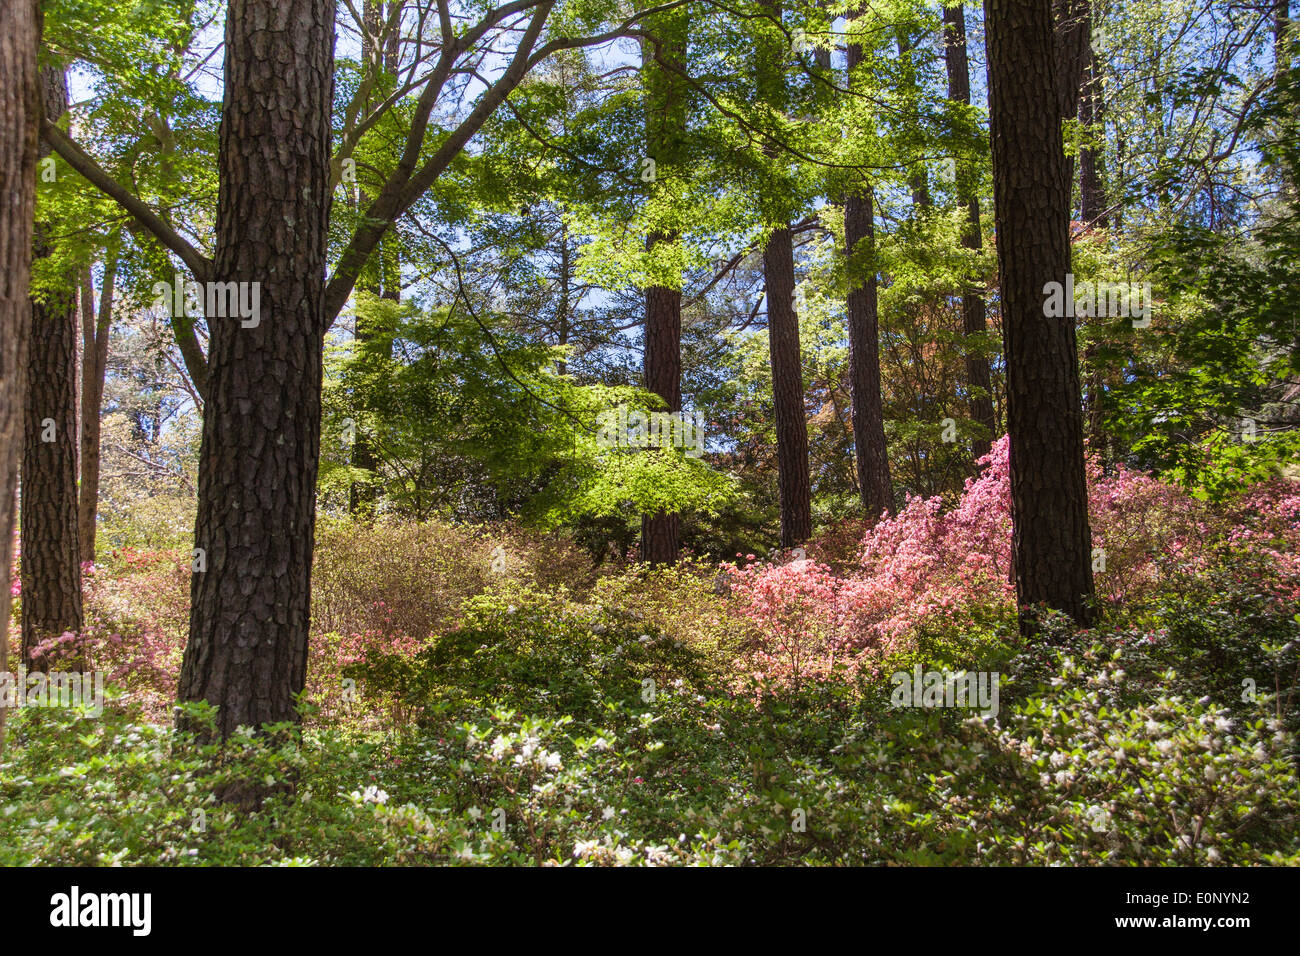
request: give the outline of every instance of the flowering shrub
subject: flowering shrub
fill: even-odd
[[[806,680],[824,680],[856,667],[862,659],[851,643],[847,620],[848,608],[843,598],[844,582],[832,574],[831,570],[808,559],[773,565],[753,564],[730,575],[732,586],[744,596],[737,613],[758,625],[762,638],[745,648],[746,656],[739,666],[752,671],[753,677],[774,679],[781,683],[796,684]]]
[[[983,460],[980,477],[966,481],[965,492],[953,508],[945,509],[942,500],[911,497],[897,514],[879,521],[862,536],[857,561],[838,574],[812,560],[781,564],[753,564],[733,575],[740,617],[757,625],[761,634],[746,663],[773,678],[823,677],[837,669],[849,674],[909,648],[923,625],[977,628],[989,620],[1008,619],[1014,614],[1015,590],[1012,573],[1010,480],[1007,439],[1003,437]],[[1281,482],[1254,489],[1234,507],[1216,510],[1175,487],[1120,466],[1107,475],[1093,461],[1089,468],[1089,500],[1094,549],[1094,575],[1100,600],[1117,609],[1166,590],[1182,574],[1209,569],[1221,547],[1250,547],[1270,559],[1265,574],[1290,581],[1300,580],[1300,494]],[[1300,597],[1291,587],[1279,599]]]
[[[892,709],[877,694],[838,707],[799,688],[771,687],[758,707],[749,696],[671,676],[679,649],[632,642],[574,607],[566,625],[563,603],[497,607],[489,600],[475,610],[474,628],[501,625],[504,631],[463,631],[465,641],[495,640],[476,655],[459,644],[430,670],[421,725],[393,735],[345,726],[306,731],[299,741],[240,734],[218,749],[112,708],[98,721],[67,711],[19,711],[12,724],[13,750],[0,767],[0,864],[359,865],[430,864],[639,865],[692,864],[1300,864],[1300,792],[1286,750],[1295,740],[1269,713],[1268,701],[1232,714],[1214,700],[1190,702],[1181,674],[1148,675],[1135,649],[1051,649],[1047,667],[996,720],[943,711]],[[218,799],[223,786],[257,782],[271,790],[256,813],[244,812]],[[644,673],[666,677],[651,700],[640,695]],[[518,650],[560,648],[534,668]],[[570,641],[581,627],[593,637]]]
[[[671,569],[628,568],[601,573],[560,541],[441,525],[322,526],[304,724],[297,734],[237,735],[218,749],[171,730],[171,710],[188,614],[189,555],[182,550],[116,550],[86,574],[87,628],[48,641],[47,660],[78,654],[124,689],[97,721],[71,711],[23,709],[12,715],[10,749],[0,760],[0,864],[363,865],[408,864],[652,865],[683,864],[1300,864],[1300,795],[1294,775],[1300,680],[1300,497],[1285,483],[1261,486],[1228,505],[1210,506],[1136,473],[1089,471],[1094,543],[1106,553],[1096,580],[1109,609],[1101,627],[1084,630],[1048,615],[1043,638],[1027,644],[1015,626],[1010,561],[1009,489],[1003,441],[952,508],[913,497],[897,515],[856,531],[857,547],[846,548],[842,529],[797,560],[718,568],[691,560]],[[998,714],[892,705],[890,672],[914,665],[1000,672],[1003,681]],[[223,795],[261,792],[256,813],[223,802]],[[190,707],[200,724],[211,708]]]

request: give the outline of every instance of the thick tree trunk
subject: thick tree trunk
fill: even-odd
[[[770,357],[777,443],[782,547],[789,548],[804,542],[812,533],[807,429],[798,319],[793,303],[795,284],[792,234],[788,228],[774,230],[764,249],[764,261]]]
[[[686,92],[683,79],[663,63],[654,62],[656,48],[658,57],[682,67],[685,61],[688,21],[681,9],[655,18],[649,27],[660,40],[658,47],[647,41],[643,47],[643,65],[646,87],[647,156],[655,160],[659,177],[682,164],[686,117]],[[652,285],[645,290],[646,309],[644,371],[646,389],[663,398],[669,412],[681,412],[681,281],[673,285]],[[678,557],[680,529],[679,515],[664,511],[642,516],[641,559],[654,565],[675,563]],[[655,232],[647,237],[647,251],[660,243],[676,241],[675,232]]]
[[[80,633],[83,623],[80,578],[80,554],[78,528],[76,347],[77,343],[76,276],[69,273],[64,284],[32,302],[32,321],[27,370],[27,399],[21,503],[22,660],[30,670],[44,669],[44,662],[35,656],[39,643],[67,632]],[[41,97],[46,117],[55,122],[67,109],[67,89],[62,67],[52,67],[41,70]],[[52,254],[44,224],[36,227],[34,256],[40,257]],[[80,661],[75,657],[58,661],[60,669],[75,669]]]
[[[0,674],[9,672],[10,591],[14,540],[14,507],[23,442],[27,348],[30,320],[29,293],[40,103],[37,73],[38,13],[35,0],[9,0],[0,6]],[[5,708],[0,708],[0,755],[4,748]]]
[[[988,454],[997,431],[992,400],[991,376],[988,360],[970,341],[970,336],[982,336],[987,330],[986,303],[977,276],[971,276],[962,298],[963,332],[967,338],[966,361],[970,415],[983,432],[972,440],[972,453],[977,460]],[[969,67],[965,19],[962,5],[944,7],[945,62],[948,80],[948,98],[967,106],[970,102]],[[978,251],[982,245],[980,207],[976,187],[977,171],[963,162],[956,172],[958,198],[967,207],[967,226],[961,241],[966,248]]]
[[[1023,627],[1028,632],[1035,631],[1033,606],[1042,604],[1067,613],[1080,623],[1090,621],[1093,590],[1090,536],[1084,468],[1079,376],[1073,318],[1045,316],[1044,287],[1049,282],[1063,283],[1070,268],[1069,223],[1070,185],[1064,156],[1050,0],[986,0],[986,20],[997,239],[1007,378],[1015,574]]]
[[[320,431],[325,259],[329,207],[330,119],[333,77],[334,5],[330,0],[230,0],[225,33],[224,97],[219,140],[220,186],[213,274],[216,281],[259,284],[260,312],[256,326],[228,318],[211,320],[208,397],[202,437],[195,543],[203,561],[192,577],[190,631],[178,689],[181,702],[205,701],[218,707],[217,728],[223,738],[239,727],[298,720],[295,698],[304,685],[307,658],[311,570]]]
[[[93,291],[89,268],[82,279],[82,364],[81,387],[81,435],[79,513],[80,556],[83,562],[94,562],[96,557],[96,525],[101,458],[100,445],[100,417],[113,312],[117,264],[117,249],[111,246],[106,251],[104,272],[97,315],[93,303]]]
[[[867,518],[875,518],[894,509],[893,490],[884,428],[879,357],[879,330],[876,269],[874,261],[854,263],[853,258],[865,251],[869,260],[874,260],[874,211],[871,187],[864,183],[851,190],[845,201],[845,224],[846,254],[850,261],[847,318],[849,345],[849,365],[852,399],[853,430],[860,492]],[[862,60],[862,47],[851,42],[847,48],[847,60],[851,87],[853,71]]]

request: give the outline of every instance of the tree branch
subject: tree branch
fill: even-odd
[[[43,119],[41,129],[42,137],[72,168],[102,192],[117,202],[166,247],[176,254],[189,268],[198,282],[205,283],[210,279],[212,263],[192,246],[136,196],[116,181],[61,129],[47,119]]]

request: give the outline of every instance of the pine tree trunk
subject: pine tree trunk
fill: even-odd
[[[1089,0],[1052,0],[1054,24],[1054,52],[1058,106],[1062,117],[1069,119],[1077,116],[1090,43],[1090,21]],[[1071,190],[1066,209],[1072,210],[1074,163],[1073,156],[1065,156],[1066,177]]]
[[[987,330],[986,304],[977,276],[971,276],[962,298],[963,332],[968,338],[966,353],[967,380],[970,393],[968,403],[972,419],[984,432],[972,440],[972,454],[978,460],[990,452],[992,438],[998,433],[993,409],[991,377],[988,360],[970,341],[970,336],[982,336]],[[945,61],[947,73],[949,99],[966,105],[970,103],[969,67],[964,10],[960,4],[944,8]],[[963,247],[977,251],[982,247],[980,208],[975,182],[978,172],[964,162],[956,171],[958,198],[967,207],[967,227],[962,238]]]
[[[38,138],[39,87],[37,74],[38,14],[35,0],[10,0],[0,6],[0,674],[9,672],[10,592],[14,535],[14,508],[23,442],[27,348],[30,320],[29,292]],[[0,708],[0,755],[4,748],[5,708]]]
[[[681,292],[677,289],[656,286],[646,289],[645,387],[665,400],[668,412],[681,412],[680,376]],[[641,559],[653,565],[676,563],[678,556],[680,527],[678,514],[661,511],[655,514],[642,516],[641,543]],[[650,248],[659,241],[673,241],[669,238],[652,235],[648,243]]]
[[[260,317],[255,327],[230,318],[211,320],[208,396],[201,450],[195,547],[203,551],[207,569],[192,574],[190,632],[178,693],[182,702],[205,701],[218,707],[217,728],[223,738],[239,727],[298,720],[294,699],[304,686],[308,644],[311,567],[320,433],[325,261],[329,207],[330,122],[333,78],[334,4],[328,0],[230,0],[225,33],[225,85],[219,141],[219,192],[214,280],[260,283]]]
[[[366,32],[362,34],[361,53],[362,69],[377,75],[384,66],[379,51],[375,50],[374,41],[381,35],[385,22],[383,3],[378,0],[365,0],[363,7],[363,20]],[[357,291],[384,298],[385,256],[389,243],[382,239],[358,278]],[[362,481],[353,481],[349,488],[349,513],[355,517],[373,518],[378,492],[372,477]],[[370,436],[361,427],[355,427],[351,453],[353,467],[363,470],[373,476],[380,464]],[[375,331],[366,317],[358,313],[355,318],[355,342],[358,350],[374,339]],[[361,211],[368,208],[374,198],[358,187],[356,205]],[[353,408],[354,415],[360,408]],[[366,103],[367,111],[372,104]]]
[[[645,332],[644,373],[646,389],[663,398],[669,412],[681,412],[681,282],[672,286],[654,285],[645,289]],[[686,93],[683,80],[663,64],[654,61],[656,46],[648,41],[643,44],[643,68],[646,86],[647,157],[655,160],[659,178],[682,165],[686,115]],[[662,511],[642,516],[641,559],[653,565],[676,563],[679,549],[680,523],[678,514]],[[688,22],[682,10],[655,17],[648,25],[660,40],[657,56],[680,66],[685,62]],[[660,243],[676,241],[676,233],[657,231],[647,236],[647,251]]]
[[[847,316],[853,428],[860,491],[867,518],[875,518],[894,509],[893,492],[884,426],[879,355],[879,329],[876,268],[872,260],[859,270],[850,267],[850,285],[847,297]],[[845,201],[846,254],[850,259],[864,251],[874,260],[874,209],[870,185],[861,184],[850,192]],[[851,88],[852,72],[862,60],[862,47],[851,42],[846,49]]]
[[[27,399],[21,501],[22,660],[31,671],[46,668],[34,653],[39,643],[67,632],[80,633],[83,623],[81,595],[77,473],[77,394],[76,381],[77,319],[75,274],[69,274],[59,288],[48,291],[40,301],[32,299],[32,320],[27,369]],[[66,81],[61,66],[41,69],[41,96],[45,115],[55,122],[68,108]],[[47,223],[35,227],[35,258],[52,254]],[[59,660],[59,669],[72,670],[80,666],[79,656]]]
[[[1108,202],[1101,173],[1105,151],[1100,146],[1084,145],[1079,151],[1081,219],[1088,227],[1105,229],[1109,227]],[[1101,457],[1104,467],[1108,461],[1108,445],[1104,426],[1105,406],[1105,390],[1103,372],[1098,366],[1096,346],[1090,344],[1085,348],[1084,359],[1088,368],[1087,387],[1087,430],[1090,452]],[[1104,104],[1099,59],[1090,49],[1079,104],[1079,121],[1085,128],[1097,126],[1104,132],[1103,119]]]
[[[1109,228],[1108,202],[1102,178],[1104,151],[1100,146],[1084,145],[1079,151],[1080,173],[1081,219],[1087,226]],[[1104,105],[1099,62],[1095,54],[1090,53],[1079,105],[1079,121],[1085,127],[1093,127],[1104,122]]]
[[[798,317],[794,304],[795,280],[793,236],[788,226],[789,217],[784,196],[764,196],[765,205],[775,210],[774,217],[781,225],[770,236],[764,248],[764,274],[777,453],[782,548],[791,548],[810,538],[812,527],[807,427]],[[770,31],[758,43],[757,85],[762,99],[783,113],[787,105],[784,34]],[[765,10],[776,26],[782,21],[780,0],[764,0]],[[764,150],[769,159],[777,157],[776,145],[769,144]]]
[[[1050,0],[986,0],[986,23],[997,239],[1007,378],[1015,574],[1023,630],[1035,632],[1034,606],[1043,604],[1066,613],[1081,623],[1090,621],[1093,590],[1090,536],[1084,468],[1079,376],[1073,318],[1045,316],[1044,284],[1063,283],[1070,268],[1069,226],[1070,186],[1064,154]]]
[[[764,262],[770,357],[777,447],[782,547],[789,548],[806,541],[812,533],[807,429],[798,319],[793,303],[795,283],[792,234],[788,228],[774,230],[764,249]]]
[[[100,437],[101,433],[100,420],[110,331],[112,322],[117,264],[117,249],[111,246],[106,252],[105,266],[97,315],[93,305],[93,292],[89,269],[83,278],[82,291],[81,453],[80,460],[79,516],[80,556],[83,562],[94,562],[96,558],[96,524],[101,465]]]

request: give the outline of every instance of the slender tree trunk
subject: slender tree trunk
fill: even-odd
[[[663,398],[669,412],[681,412],[681,281],[673,285],[652,285],[645,290],[645,388]],[[682,78],[662,63],[654,62],[653,43],[643,44],[643,66],[646,88],[647,155],[656,161],[657,177],[682,166],[686,116],[686,92]],[[675,563],[678,557],[680,525],[678,514],[662,511],[642,516],[641,558],[654,565]],[[684,68],[687,39],[687,19],[681,9],[654,18],[649,28],[660,38],[657,55]],[[647,236],[647,251],[653,250],[657,244],[677,240],[674,232],[656,231]]]
[[[645,387],[665,400],[669,412],[681,412],[680,375],[681,291],[655,285],[646,290]],[[678,557],[680,528],[678,514],[661,511],[655,514],[642,516],[641,559],[654,565],[675,563]],[[651,249],[656,242],[673,240],[654,233],[647,244]]]
[[[93,304],[93,290],[89,269],[84,273],[82,287],[81,453],[80,460],[79,516],[80,554],[83,561],[94,563],[96,556],[96,524],[101,461],[100,440],[100,420],[110,332],[112,324],[117,264],[117,249],[114,244],[107,248],[97,316]]]
[[[776,210],[779,227],[773,231],[764,248],[764,272],[777,451],[781,533],[781,546],[788,549],[809,539],[812,529],[807,427],[798,317],[794,304],[795,282],[793,239],[783,196],[766,196],[765,205]],[[759,42],[757,78],[760,96],[775,109],[784,112],[788,101],[784,75],[785,46],[783,34],[772,31]],[[782,12],[779,0],[766,0],[764,7],[775,24],[781,24]],[[769,159],[776,158],[776,147],[769,145],[765,151]]]
[[[1078,115],[1080,122],[1089,132],[1089,140],[1079,152],[1081,220],[1088,228],[1109,228],[1108,202],[1102,177],[1104,150],[1102,146],[1093,144],[1093,137],[1104,134],[1104,103],[1101,84],[1100,62],[1090,47],[1080,98]],[[1083,352],[1087,369],[1087,430],[1090,452],[1101,457],[1104,467],[1108,464],[1108,444],[1104,426],[1105,406],[1105,386],[1096,346],[1090,343]]]
[[[853,429],[860,491],[867,518],[875,518],[894,509],[892,482],[884,428],[879,355],[879,331],[876,266],[874,260],[874,207],[870,184],[861,183],[849,191],[845,201],[846,256],[849,260],[849,289],[847,297],[847,314]],[[862,60],[861,44],[849,43],[847,49],[849,84],[853,86],[852,73]]]
[[[375,45],[375,38],[381,38],[386,21],[382,1],[367,0],[363,5],[363,20],[366,30],[362,35],[361,56],[362,68],[375,76],[375,86],[379,87],[379,74],[387,68],[382,55]],[[388,298],[385,280],[389,277],[386,262],[390,241],[382,238],[358,279],[357,290],[377,297]],[[373,517],[377,495],[373,480],[369,478],[363,481],[352,481],[349,490],[349,514],[360,517]],[[355,427],[352,450],[352,465],[373,476],[380,464],[370,436],[361,427]],[[368,318],[358,313],[355,319],[355,341],[358,348],[363,348],[374,339],[375,333]],[[356,194],[358,208],[368,209],[373,198],[359,188]]]
[[[1274,76],[1275,84],[1280,88],[1284,87],[1289,72],[1292,68],[1295,54],[1295,40],[1291,33],[1290,0],[1273,0],[1273,34]],[[1279,164],[1279,171],[1283,194],[1288,197],[1294,194],[1296,185],[1292,180],[1291,169],[1285,164]],[[1295,137],[1294,109],[1291,121],[1284,129],[1279,131],[1282,136]],[[1291,102],[1294,103],[1295,92],[1291,91]]]
[[[1093,144],[1090,137],[1089,143],[1084,145],[1079,151],[1081,210],[1081,219],[1088,227],[1109,228],[1108,201],[1102,177],[1104,150],[1102,146]],[[1104,134],[1104,104],[1099,61],[1095,53],[1090,52],[1079,104],[1079,120],[1084,127],[1092,129],[1092,135]]]
[[[987,330],[986,304],[978,276],[969,276],[967,288],[962,297],[963,332],[966,337],[966,361],[970,415],[983,432],[972,440],[972,453],[977,460],[988,454],[997,429],[992,402],[991,378],[988,360],[970,337],[982,337]],[[949,99],[966,105],[970,104],[969,66],[964,11],[961,5],[944,6],[945,63],[947,72]],[[982,235],[979,201],[976,184],[978,173],[970,163],[962,162],[956,170],[958,199],[967,207],[967,227],[962,238],[963,247],[977,251],[982,247]]]
[[[907,89],[909,97],[909,104],[904,115],[905,128],[919,129],[921,120],[919,106],[922,93],[915,64],[915,53],[916,45],[911,34],[911,26],[903,26],[897,36],[897,47],[903,70],[903,82]],[[912,195],[914,212],[921,212],[931,208],[932,200],[925,166],[921,163],[914,163],[908,174],[908,182]]]
[[[1089,0],[1052,0],[1054,24],[1054,53],[1056,73],[1056,90],[1060,115],[1064,118],[1073,118],[1077,116],[1090,45],[1090,17]],[[1071,204],[1074,172],[1074,161],[1072,155],[1065,158],[1067,179],[1071,186]],[[1072,210],[1072,204],[1066,208]]]
[[[21,503],[22,660],[30,670],[44,669],[44,663],[35,656],[35,649],[43,641],[67,632],[80,633],[83,624],[80,578],[80,554],[78,530],[76,345],[77,341],[76,276],[70,273],[63,284],[32,303],[32,322],[27,373],[27,399]],[[67,109],[67,86],[61,66],[41,70],[41,97],[45,115],[55,122]],[[52,254],[47,223],[36,226],[34,256],[43,257]],[[62,669],[75,669],[80,661],[75,657],[59,661]]]
[[[1070,187],[1063,147],[1050,0],[985,0],[997,242],[1007,375],[1015,573],[1023,630],[1036,631],[1033,606],[1043,604],[1066,613],[1082,624],[1090,621],[1093,586],[1075,330],[1072,318],[1045,316],[1044,293],[1047,282],[1063,283],[1070,268],[1069,223]]]
[[[223,738],[239,727],[299,720],[295,698],[304,686],[307,659],[311,570],[320,433],[325,263],[329,207],[330,122],[333,87],[334,4],[328,0],[230,0],[225,31],[224,97],[219,138],[219,191],[214,280],[259,284],[260,312],[256,326],[232,319],[212,319],[209,358],[209,392],[203,428],[195,541],[205,563],[192,575],[190,633],[180,676],[179,699],[218,706],[217,730]]]
[[[23,443],[27,349],[30,321],[29,292],[40,102],[37,63],[39,15],[35,0],[11,0],[0,5],[0,674],[9,672],[10,592],[14,536],[14,507]],[[3,754],[6,710],[0,706],[0,754]]]
[[[569,233],[566,222],[562,221],[560,229],[559,294],[559,302],[557,308],[557,345],[562,347],[568,345],[570,333],[570,301],[571,263],[569,240]],[[556,374],[562,376],[567,374],[567,363],[562,357],[556,364]]]
[[[764,261],[770,357],[777,443],[782,547],[793,547],[808,539],[812,532],[807,429],[798,319],[793,302],[795,285],[792,235],[788,227],[774,230],[764,249]]]

